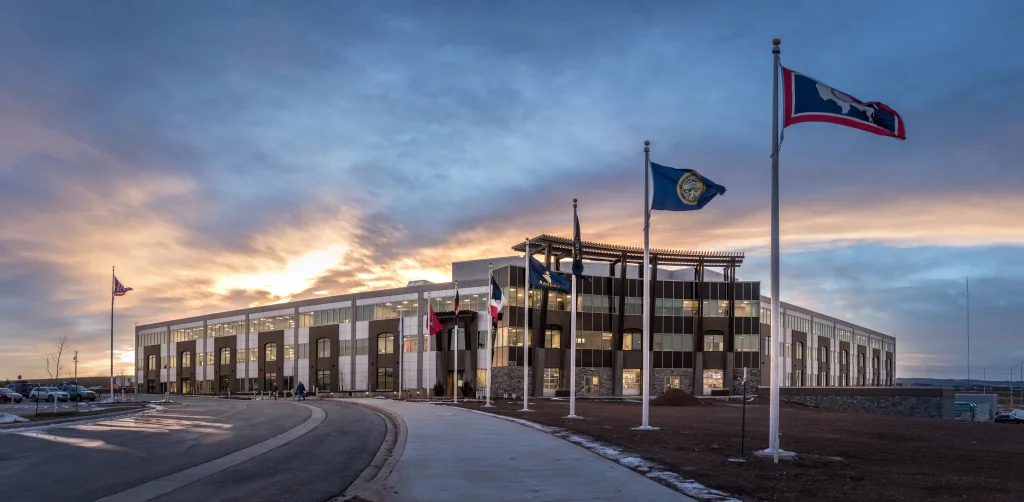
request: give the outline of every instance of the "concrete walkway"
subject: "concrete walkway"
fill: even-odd
[[[490,501],[611,501],[632,500],[649,502],[658,501],[689,501],[693,500],[589,451],[546,433],[502,419],[446,406],[360,398],[361,405],[389,409],[403,418],[408,429],[405,449],[380,492],[384,500],[425,502]]]

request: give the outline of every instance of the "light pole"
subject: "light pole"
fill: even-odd
[[[1009,382],[1010,386],[1010,390],[1009,394],[1010,398],[1010,407],[1013,408],[1013,395],[1014,389],[1012,385],[1012,379],[1014,367],[1015,368],[1021,369],[1021,367],[1018,363],[1018,365],[1010,365],[1010,380]]]

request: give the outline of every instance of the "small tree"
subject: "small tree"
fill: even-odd
[[[475,390],[473,386],[468,381],[464,381],[462,387],[462,391],[463,397],[475,397]]]
[[[57,385],[59,380],[59,375],[64,368],[61,362],[63,352],[64,352],[68,342],[68,335],[64,335],[64,337],[58,340],[56,346],[56,350],[45,355],[44,359],[46,362],[46,370],[50,377],[54,379],[54,384]]]
[[[435,397],[442,396],[446,395],[445,388],[444,384],[439,380],[437,380],[432,389],[433,394]]]

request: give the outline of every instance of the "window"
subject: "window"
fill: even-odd
[[[247,353],[246,349],[237,349],[236,352],[236,362],[239,363],[245,363],[247,359]]]
[[[328,338],[321,338],[316,341],[317,358],[331,358],[331,340]]]
[[[148,357],[147,366],[148,370],[156,370],[157,368],[156,357],[155,355],[149,355]]]
[[[693,334],[688,334],[653,333],[652,338],[653,351],[693,351]]]
[[[295,361],[295,348],[296,348],[294,344],[285,344],[283,348],[284,350],[284,360],[289,361]]]
[[[625,315],[642,315],[643,311],[643,297],[625,297]],[[616,310],[613,308],[613,312]]]
[[[394,339],[395,335],[391,333],[382,333],[377,336],[377,354],[390,354],[394,352]]]
[[[556,327],[557,328],[548,328],[545,333],[544,347],[549,348],[560,348],[561,334],[561,329]]]
[[[771,354],[771,338],[770,336],[766,336],[765,338],[764,353],[765,356],[770,356]]]
[[[378,368],[377,373],[377,390],[384,391],[393,390],[394,386],[394,379],[393,368]]]
[[[267,372],[264,376],[264,391],[271,391],[276,388],[277,376],[277,372]]]
[[[176,342],[180,342],[194,340],[202,337],[204,328],[201,326],[196,327],[175,329],[171,330],[171,341]]]
[[[655,316],[684,316],[683,304],[684,300],[680,299],[664,298],[657,298],[655,301]]]
[[[330,389],[331,385],[331,370],[318,370],[316,373],[316,385],[318,389]]]
[[[849,365],[849,353],[847,350],[843,350],[842,352],[841,350],[841,363],[844,365]]]
[[[270,362],[277,361],[277,345],[274,343],[267,343],[265,346],[265,361]]]
[[[499,327],[495,333],[495,347],[504,347],[508,346],[515,347],[522,347],[524,343],[523,328],[519,327]]]
[[[802,342],[796,342],[793,346],[793,355],[794,359],[801,360],[804,358],[804,346]]]
[[[403,352],[409,353],[413,353],[418,352],[419,339],[419,335],[410,335],[403,337]]]
[[[828,348],[823,346],[824,347],[820,347],[819,352],[819,361],[827,365],[829,361],[829,359]]]
[[[207,327],[207,333],[209,337],[233,336],[247,333],[246,332],[244,319],[238,321],[226,322],[222,323],[212,324]]]
[[[258,362],[258,349],[256,348],[250,348],[249,351],[249,362]]]
[[[188,368],[192,367],[192,355],[190,351],[183,351],[180,356],[181,360],[180,367],[183,368]]]
[[[729,313],[728,314],[729,300],[703,300],[703,313],[704,317],[728,317]]]
[[[803,371],[799,369],[796,369],[793,375],[793,380],[792,385],[797,386],[803,386]]]
[[[220,349],[220,365],[231,365],[231,349],[226,347]]]
[[[759,317],[759,310],[760,302],[756,300],[735,300],[734,315],[737,317]]]
[[[256,319],[250,319],[250,332],[264,332],[288,329],[294,328],[294,317],[290,314],[284,315],[267,317]]]
[[[734,335],[734,352],[759,352],[759,335],[751,335]]]
[[[602,313],[606,314],[613,313],[612,298],[602,295],[582,294],[578,294],[578,310],[581,312]]]
[[[299,327],[309,327],[331,325],[346,323],[350,323],[352,319],[352,307],[341,307],[343,308],[328,309],[309,312],[303,312],[299,314]]]
[[[368,355],[368,349],[369,345],[368,342],[369,338],[364,338],[360,339],[356,339],[355,344],[355,354],[353,354],[357,356],[364,355]]]
[[[157,332],[145,333],[139,334],[139,346],[145,346],[160,345],[167,342],[167,334],[166,330],[161,330]]]
[[[454,336],[457,343],[457,350],[466,350],[466,330],[463,328],[448,330],[449,341],[450,343],[449,348],[453,345],[452,341]]]
[[[478,389],[482,389],[486,388],[487,384],[487,369],[477,369],[476,374],[476,383],[475,387]]]
[[[680,389],[681,380],[680,376],[674,375],[665,376],[664,387],[665,390],[672,389]]]
[[[577,335],[577,349],[608,350],[612,350],[612,333],[608,332],[592,331],[579,331]]]
[[[713,352],[724,351],[724,334],[706,334],[704,337],[704,352]]]
[[[622,350],[626,351],[637,350],[642,350],[642,338],[643,336],[641,332],[632,331],[623,333],[622,340]]]

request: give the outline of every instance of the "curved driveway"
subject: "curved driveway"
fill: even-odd
[[[32,501],[45,500],[92,501],[116,494],[228,455],[286,432],[311,418],[311,409],[286,401],[247,401],[198,398],[177,398],[182,404],[165,405],[164,409],[149,415],[25,432],[0,432],[0,483],[5,501]],[[305,401],[326,411],[326,419],[312,430],[279,447],[162,495],[158,500],[326,500],[341,493],[372,460],[385,436],[386,427],[381,417],[365,409],[336,402]]]

